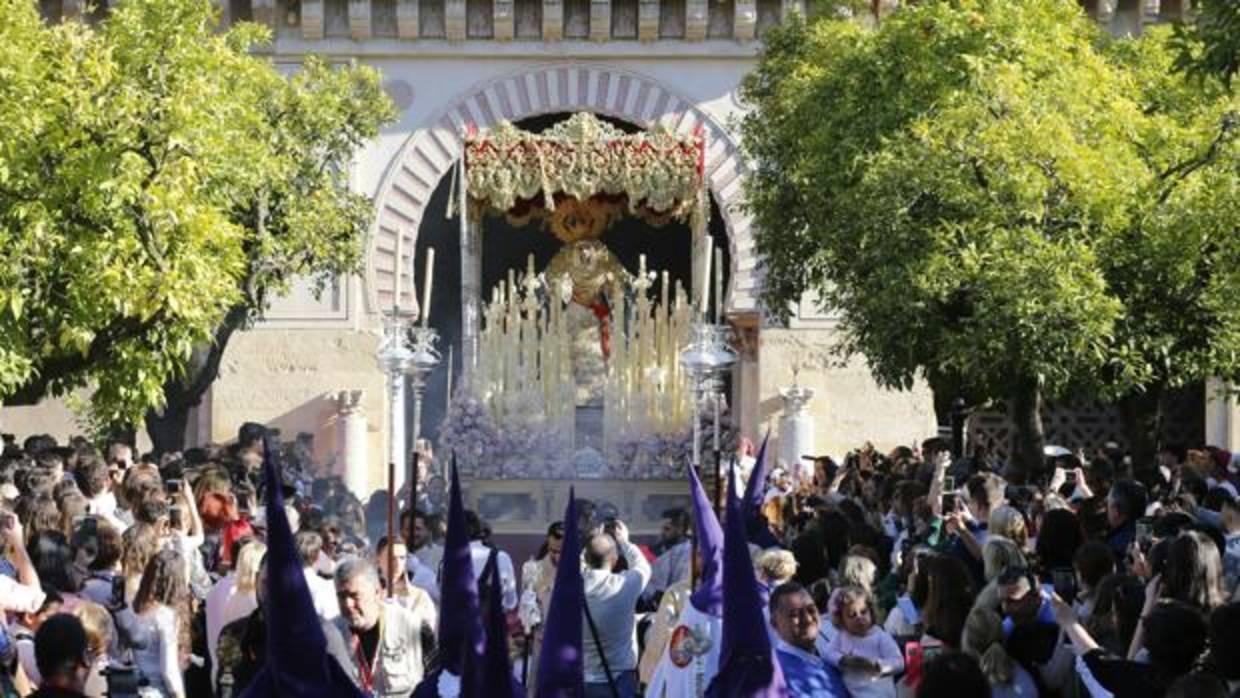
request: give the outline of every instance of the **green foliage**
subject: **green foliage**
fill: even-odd
[[[1230,86],[1232,79],[1240,69],[1240,3],[1235,0],[1200,0],[1196,21],[1190,25],[1177,26],[1175,39],[1176,67],[1200,78],[1218,78]]]
[[[1240,371],[1240,310],[1235,301],[1240,293],[1240,247],[1240,146],[1237,120],[1240,104],[1217,80],[1187,80],[1174,68],[1177,52],[1173,30],[1163,27],[1149,30],[1141,41],[1116,42],[1108,54],[1129,75],[1133,100],[1143,118],[1134,123],[1134,147],[1149,174],[1130,204],[1131,224],[1101,242],[1100,252],[1113,294],[1123,301],[1126,311],[1116,330],[1117,344],[1139,357],[1140,378],[1149,385],[1176,387],[1216,375],[1234,379]]]
[[[130,423],[163,401],[164,382],[179,375],[194,347],[209,340],[227,312],[240,304],[260,308],[265,290],[278,289],[297,273],[331,274],[356,268],[369,213],[365,198],[348,192],[344,176],[350,156],[392,114],[374,72],[364,68],[330,69],[312,60],[290,80],[250,50],[265,34],[254,26],[219,34],[210,0],[136,0],[115,5],[105,21],[93,28],[74,21],[47,27],[29,0],[0,0],[0,124],[0,247],[6,264],[0,266],[0,398],[9,403],[28,402],[87,386],[93,391],[91,411],[99,423]]]
[[[743,124],[744,144],[755,165],[747,197],[759,228],[758,247],[765,260],[766,304],[780,316],[808,289],[843,316],[844,350],[863,353],[882,384],[907,387],[919,374],[953,383],[969,394],[1004,398],[1031,379],[1049,396],[1072,391],[1115,397],[1155,384],[1176,385],[1212,374],[1235,375],[1239,319],[1224,299],[1237,297],[1236,164],[1230,113],[1235,107],[1222,91],[1188,83],[1170,67],[1175,54],[1167,30],[1140,40],[1110,43],[1070,0],[959,0],[917,4],[894,14],[873,30],[846,21],[793,22],[769,34],[759,68],[746,79],[743,95],[754,108]]]

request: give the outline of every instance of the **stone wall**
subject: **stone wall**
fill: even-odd
[[[351,471],[357,464],[344,462],[340,415],[335,396],[341,390],[363,390],[360,407],[368,423],[365,468],[370,490],[378,487],[384,477],[385,427],[388,418],[383,375],[377,370],[374,357],[379,338],[376,333],[346,329],[260,329],[235,335],[226,352],[219,377],[210,390],[210,441],[225,442],[234,439],[238,425],[249,420],[280,428],[282,439],[291,440],[301,431],[314,434],[316,461],[335,465],[335,472],[342,472],[346,464]]]
[[[907,392],[884,390],[875,383],[863,359],[855,358],[842,365],[839,358],[832,355],[830,350],[838,336],[832,328],[764,329],[760,332],[758,421],[772,428],[771,453],[778,453],[779,422],[782,406],[779,390],[793,384],[793,366],[799,367],[798,384],[816,392],[807,410],[815,421],[814,444],[816,454],[829,454],[838,458],[869,440],[883,451],[936,435],[937,431],[931,391],[923,381]]]

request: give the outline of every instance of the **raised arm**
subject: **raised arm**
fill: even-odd
[[[635,585],[638,594],[646,587],[651,578],[652,569],[649,563],[641,552],[629,539],[629,531],[623,521],[615,521],[614,536],[619,549],[625,559],[628,566],[626,573],[626,586]]]
[[[1062,630],[1073,646],[1074,652],[1078,657],[1082,657],[1089,652],[1099,649],[1099,645],[1080,622],[1073,608],[1056,594],[1052,594],[1051,602],[1053,607],[1056,619]]]
[[[41,588],[38,575],[28,555],[25,542],[23,528],[20,521],[16,515],[10,512],[0,512],[0,537],[10,550],[10,560],[16,569],[18,582],[25,586],[37,590]]]

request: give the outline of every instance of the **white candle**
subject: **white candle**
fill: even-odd
[[[451,406],[452,396],[454,362],[453,358],[454,354],[454,346],[449,343],[447,361],[447,369],[446,400],[445,415]]]
[[[429,320],[433,276],[434,260],[434,249],[428,246],[425,262],[425,268],[421,309],[421,319],[423,327],[427,327]]]
[[[646,255],[642,253],[639,257],[639,275],[643,280],[646,275]]]
[[[722,249],[717,247],[714,249],[715,293],[715,319],[716,323],[723,323],[723,318],[722,312],[723,304],[723,264]]]
[[[527,281],[531,281],[535,275],[535,258],[534,254],[530,253],[527,258],[527,271],[528,277]]]
[[[704,316],[708,315],[709,309],[710,286],[712,257],[710,248],[708,246],[703,255],[702,266],[702,274],[700,282],[700,302],[699,311]]]
[[[719,396],[715,393],[713,401],[713,448],[716,452],[720,451],[720,417]]]
[[[660,301],[663,312],[666,315],[668,311],[669,293],[669,274],[666,270],[661,273],[661,285],[660,292],[661,296]]]
[[[396,240],[396,244],[393,270],[394,274],[393,296],[392,305],[394,309],[398,309],[400,305],[402,288],[403,241],[404,237],[403,232],[397,232]]]

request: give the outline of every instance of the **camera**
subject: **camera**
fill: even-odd
[[[106,691],[105,695],[109,698],[139,698],[140,681],[136,667],[132,666],[109,666],[101,671],[106,683]]]

